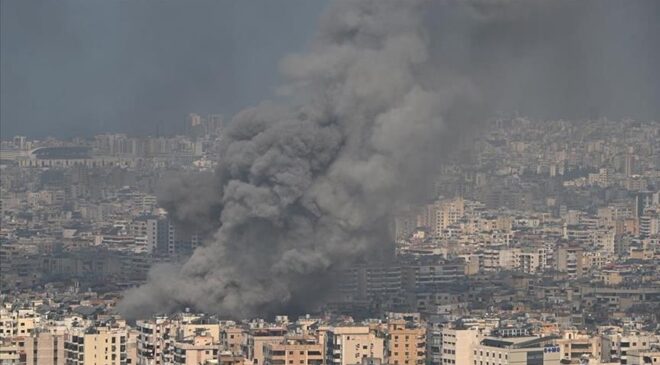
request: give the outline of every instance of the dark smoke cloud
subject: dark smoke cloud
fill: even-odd
[[[600,37],[614,35],[609,22],[618,5],[606,2],[590,2],[518,1],[449,2],[375,1],[339,2],[331,6],[319,24],[319,33],[308,52],[289,56],[282,61],[281,69],[288,82],[280,91],[290,97],[292,107],[267,102],[236,114],[222,148],[220,165],[214,175],[177,182],[164,197],[164,204],[182,224],[194,224],[213,234],[183,266],[161,266],[152,270],[148,284],[128,291],[119,311],[132,318],[189,306],[202,310],[238,317],[314,308],[332,285],[331,274],[358,261],[387,260],[393,251],[388,225],[390,215],[401,205],[415,200],[425,193],[424,181],[436,171],[443,156],[456,146],[456,141],[474,129],[492,112],[502,107],[531,108],[537,112],[582,113],[592,105],[623,113],[634,98],[615,89],[623,72],[655,74],[650,68],[627,69],[644,63],[623,63],[625,70],[592,70],[602,56],[608,57],[625,45],[604,43]],[[658,9],[649,2],[624,17],[632,22],[652,20],[646,11]],[[644,99],[657,92],[657,79],[638,93]],[[619,109],[603,101],[607,98],[627,107]],[[647,23],[632,25],[637,29],[656,27]],[[657,57],[656,48],[643,54]],[[638,42],[653,48],[649,41]]]

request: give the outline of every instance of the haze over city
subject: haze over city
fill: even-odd
[[[481,0],[453,1],[168,1],[5,1],[1,2],[0,83],[0,364],[394,365],[597,364],[654,364],[660,362],[660,70],[660,4],[656,1]]]

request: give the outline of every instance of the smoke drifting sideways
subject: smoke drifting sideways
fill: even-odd
[[[333,273],[358,262],[391,259],[392,245],[388,221],[397,208],[422,198],[426,191],[425,181],[437,171],[440,162],[462,136],[474,131],[495,109],[532,104],[541,112],[552,109],[570,114],[593,101],[626,101],[614,88],[619,81],[612,70],[602,76],[590,69],[596,57],[578,51],[610,33],[607,16],[593,18],[593,10],[610,12],[593,2],[594,9],[577,2],[515,1],[452,2],[370,1],[332,3],[320,23],[318,33],[308,52],[287,57],[280,65],[288,83],[280,90],[290,98],[290,106],[265,102],[235,115],[221,147],[220,163],[214,174],[183,177],[168,184],[161,195],[161,203],[180,226],[207,234],[206,242],[183,265],[158,265],[151,270],[147,284],[127,291],[117,310],[131,320],[187,307],[236,318],[314,309],[333,291]],[[624,62],[627,72],[655,72],[649,68]],[[614,53],[620,45],[603,46],[599,55]],[[645,98],[657,91],[657,84],[646,83]],[[635,17],[649,13],[641,6]]]

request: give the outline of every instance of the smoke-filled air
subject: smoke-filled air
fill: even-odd
[[[648,75],[600,74],[598,70],[580,72],[589,67],[593,56],[577,52],[583,42],[589,43],[609,18],[575,2],[557,6],[555,2],[534,1],[526,2],[490,1],[476,2],[386,1],[343,1],[331,5],[321,20],[317,32],[306,52],[285,57],[280,66],[285,82],[280,91],[285,102],[266,102],[235,114],[223,139],[218,168],[213,174],[188,176],[166,183],[160,195],[161,203],[180,226],[205,234],[205,242],[184,265],[159,265],[151,270],[147,284],[128,291],[118,309],[130,319],[187,307],[228,316],[241,317],[314,309],[332,290],[330,277],[339,270],[357,262],[388,259],[393,252],[391,217],[397,208],[422,198],[428,189],[421,181],[428,181],[459,139],[477,129],[497,108],[522,105],[538,107],[539,114],[552,108],[572,115],[601,106],[606,98],[627,102],[609,85],[621,77],[642,78]],[[564,74],[564,57],[574,57],[568,74]],[[617,52],[614,46],[603,45],[602,52]],[[569,74],[590,75],[577,80]],[[637,67],[635,73],[651,68]]]

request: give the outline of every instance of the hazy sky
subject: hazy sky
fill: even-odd
[[[278,65],[283,55],[304,50],[316,32],[318,21],[329,0],[230,1],[226,0],[1,0],[0,111],[2,137],[16,134],[69,136],[110,131],[144,134],[171,133],[181,129],[187,113],[219,113],[228,117],[243,108],[273,97],[280,80]],[[438,10],[429,10],[429,30],[438,59],[479,81],[494,109],[552,118],[598,116],[660,119],[660,0],[551,1],[531,0],[517,2],[475,1],[474,12],[466,14],[451,8],[464,2],[438,1]],[[543,4],[539,7],[518,5]]]
[[[67,136],[94,133],[107,130],[154,134],[159,123],[165,133],[181,126],[188,112],[231,114],[272,95],[278,80],[278,62],[285,54],[303,49],[313,35],[319,17],[326,5],[325,1],[290,0],[260,1],[196,0],[192,5],[189,1],[69,0],[47,1],[1,0],[1,131],[4,138],[15,134]]]

